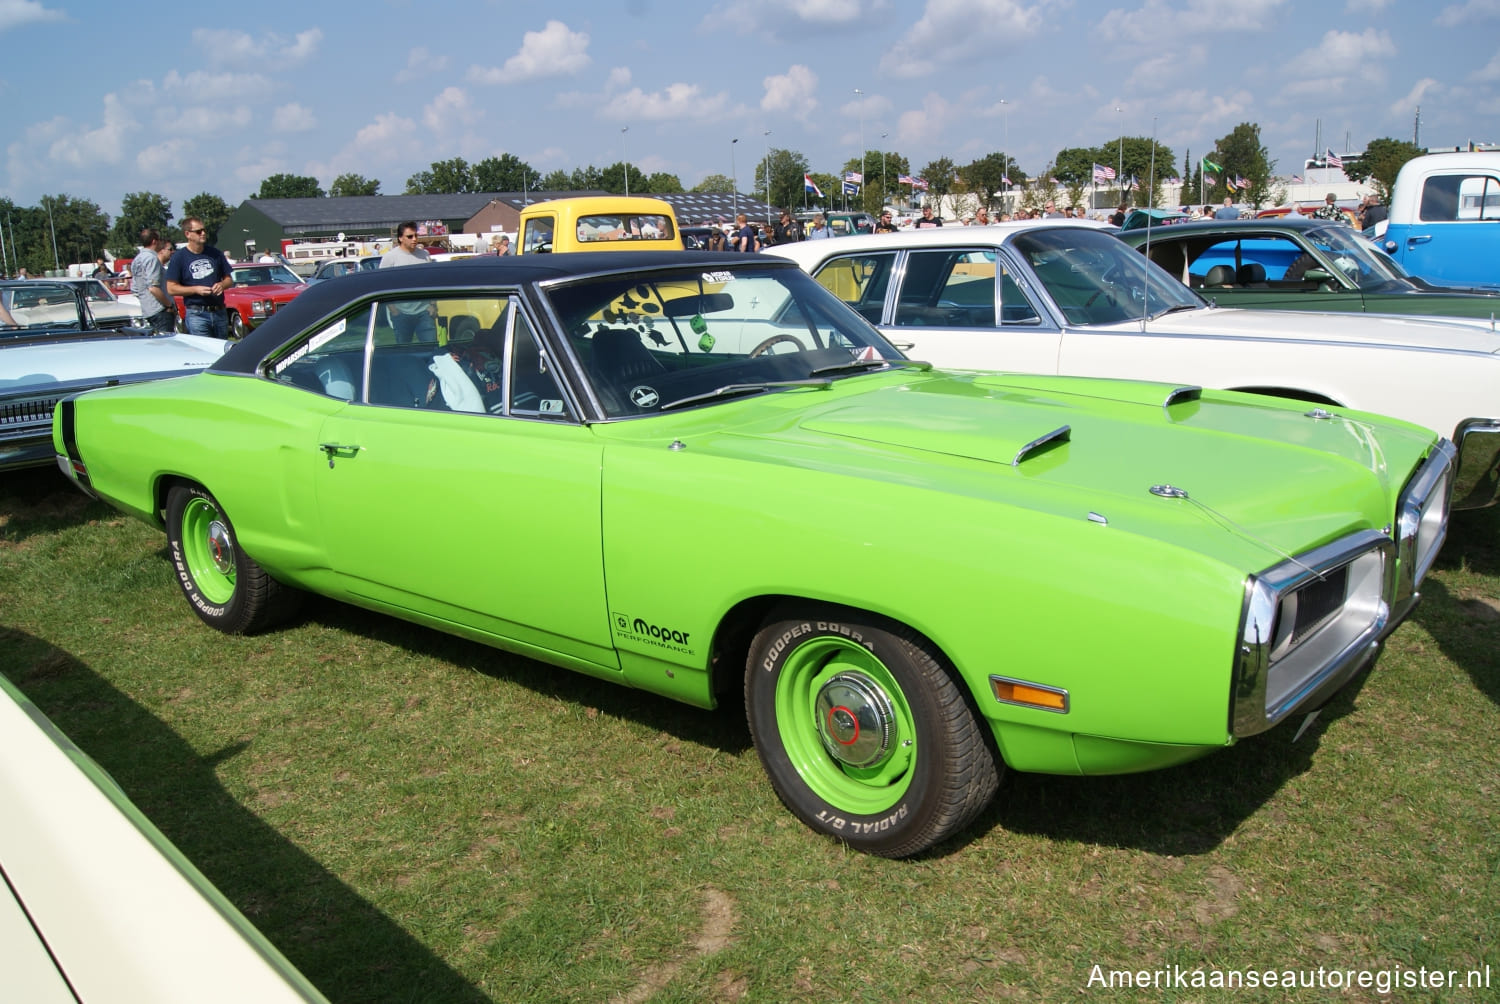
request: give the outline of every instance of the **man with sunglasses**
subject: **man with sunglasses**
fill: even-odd
[[[167,293],[183,297],[185,309],[185,324],[190,334],[226,339],[230,336],[223,291],[233,285],[232,271],[228,260],[220,250],[206,243],[206,230],[201,219],[189,217],[182,221],[186,244],[174,252],[166,267]]]
[[[407,300],[389,303],[389,315],[397,343],[404,344],[415,342],[437,343],[436,303],[426,300]],[[417,243],[417,224],[413,221],[404,221],[396,227],[397,245],[382,256],[379,268],[384,269],[425,263],[431,260],[429,252]]]

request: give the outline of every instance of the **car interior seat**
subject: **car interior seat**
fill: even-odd
[[[1208,270],[1204,283],[1205,288],[1221,288],[1232,287],[1235,283],[1235,270],[1233,266],[1227,265],[1215,265]]]
[[[1257,288],[1268,288],[1266,268],[1261,264],[1256,262],[1247,262],[1239,266],[1236,272],[1236,280],[1239,286]]]
[[[664,371],[664,367],[647,349],[635,331],[628,329],[600,327],[592,336],[592,370],[601,381],[616,385],[647,379]]]

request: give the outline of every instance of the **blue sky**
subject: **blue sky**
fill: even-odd
[[[57,192],[92,199],[113,216],[125,192],[149,190],[180,200],[206,190],[235,205],[274,172],[316,176],[325,187],[342,172],[380,179],[384,194],[400,194],[408,177],[438,159],[514,154],[541,172],[627,160],[645,172],[672,172],[689,188],[711,173],[735,174],[744,192],[767,145],[803,153],[814,171],[834,172],[864,147],[904,153],[915,171],[942,155],[960,164],[1007,146],[1027,173],[1037,173],[1061,147],[1097,145],[1119,134],[1150,136],[1195,159],[1242,120],[1256,122],[1280,174],[1299,173],[1321,119],[1323,146],[1357,150],[1373,137],[1411,138],[1418,104],[1423,146],[1500,141],[1500,0],[1323,0],[1317,4],[1287,0],[904,0],[626,0],[541,4],[496,0],[127,4],[74,0],[0,0],[0,99],[6,125],[0,194],[26,206]]]

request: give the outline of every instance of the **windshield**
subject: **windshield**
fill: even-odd
[[[259,285],[279,283],[301,284],[303,280],[287,267],[279,264],[266,264],[251,266],[235,266],[231,272],[236,285]]]
[[[1175,309],[1197,308],[1206,306],[1197,295],[1125,243],[1107,232],[1083,227],[1060,227],[1019,232],[1010,244],[1024,256],[1068,323],[1078,325],[1104,325],[1136,320]]]
[[[1333,226],[1310,231],[1307,235],[1309,242],[1316,248],[1351,282],[1358,288],[1367,290],[1391,282],[1391,268],[1377,257],[1370,245],[1355,232],[1345,227]]]
[[[25,331],[64,328],[79,330],[83,325],[80,317],[78,300],[71,285],[40,280],[28,280],[0,290],[0,335],[14,335]]]
[[[630,417],[784,388],[788,381],[810,381],[807,387],[862,371],[856,363],[879,368],[883,361],[903,358],[878,331],[799,269],[754,265],[730,268],[716,265],[709,269],[691,266],[651,274],[607,275],[547,288],[546,295],[605,412],[611,417]]]

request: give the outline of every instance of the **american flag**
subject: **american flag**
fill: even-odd
[[[1180,186],[1182,183],[1182,178],[1175,176],[1164,179],[1164,184],[1168,186]]]
[[[928,190],[929,185],[925,179],[919,178],[914,178],[912,181],[913,188],[925,191]]]
[[[1290,182],[1296,184],[1303,184],[1303,178],[1299,175],[1292,175],[1290,178]]]
[[[845,173],[843,180],[849,182],[856,184],[863,184],[863,177],[862,172],[850,171]]]
[[[1008,176],[1002,176],[1001,180],[1002,184],[1008,186],[1013,184],[1011,180]]]
[[[1343,164],[1342,158],[1337,155],[1329,148],[1326,155],[1325,162],[1326,166],[1330,168],[1342,168]]]
[[[913,177],[908,174],[898,175],[898,184],[903,184],[912,185],[914,181]]]
[[[1250,182],[1242,176],[1237,176],[1236,181],[1237,188],[1243,189],[1248,189]]]
[[[1112,180],[1116,177],[1116,173],[1114,169],[1103,165],[1096,164],[1093,165],[1093,180],[1095,183]]]

